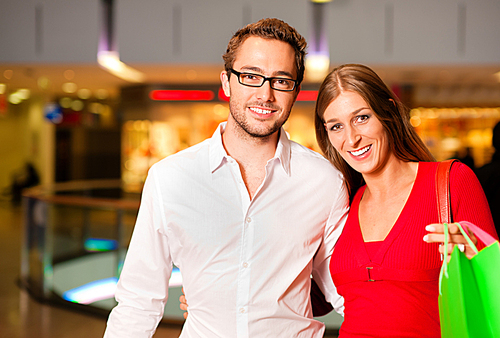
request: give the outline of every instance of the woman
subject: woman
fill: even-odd
[[[360,65],[343,65],[333,70],[321,85],[315,111],[315,123],[318,143],[327,158],[343,173],[352,201],[348,220],[332,254],[330,266],[333,281],[345,301],[344,321],[340,330],[340,337],[440,337],[438,303],[438,280],[443,250],[438,244],[443,241],[442,227],[438,222],[435,181],[437,164],[410,124],[408,112],[381,79],[368,67]],[[487,202],[478,180],[467,166],[457,162],[451,169],[450,188],[452,214],[455,221],[467,220],[496,235]],[[454,243],[465,243],[463,236],[455,235],[451,237]],[[466,255],[473,256],[472,250],[466,245]],[[454,225],[449,231],[458,233]]]

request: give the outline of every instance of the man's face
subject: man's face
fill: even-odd
[[[223,71],[221,75],[222,86],[226,95],[230,97],[230,115],[228,119],[228,126],[234,122],[234,126],[250,136],[262,138],[269,136],[278,131],[288,118],[292,107],[299,91],[298,87],[290,92],[279,91],[271,88],[269,81],[265,81],[262,87],[250,87],[240,84],[237,75]],[[251,73],[268,77],[278,77],[296,80],[297,72],[295,65],[295,54],[293,48],[285,42],[255,37],[249,37],[244,41],[236,55],[233,68],[237,72]]]

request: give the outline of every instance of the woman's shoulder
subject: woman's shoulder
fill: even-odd
[[[470,167],[463,163],[457,160],[453,164],[451,168],[450,177],[450,179],[454,179],[454,178],[458,179],[465,178],[472,178],[470,177],[476,178],[476,176],[474,172]]]
[[[475,176],[475,175],[472,169],[463,163],[458,160],[455,160],[452,165],[450,170],[451,176],[460,175],[470,176],[471,175]],[[419,170],[423,171],[428,172],[434,173],[437,169],[440,162],[419,162]]]

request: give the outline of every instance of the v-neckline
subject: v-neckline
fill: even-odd
[[[361,230],[359,219],[359,204],[366,188],[366,185],[360,188],[352,203],[350,212],[354,212],[355,217],[354,232],[355,238],[354,242],[356,246],[355,254],[360,265],[364,265],[370,263],[381,264],[388,249],[401,232],[405,225],[405,220],[412,215],[416,207],[416,203],[412,202],[416,197],[414,192],[418,190],[418,188],[421,183],[421,166],[418,165],[416,177],[408,197],[400,213],[393,226],[383,241],[379,241],[381,244],[376,254],[370,259],[365,244]]]

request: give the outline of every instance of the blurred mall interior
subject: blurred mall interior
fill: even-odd
[[[0,0],[0,248],[4,258],[0,264],[0,335],[7,337],[97,337],[103,334],[106,315],[114,304],[113,291],[133,227],[141,189],[149,167],[158,160],[210,137],[219,123],[228,117],[228,99],[220,90],[221,57],[232,34],[244,25],[266,17],[278,17],[295,27],[309,41],[306,75],[300,94],[285,128],[291,139],[319,152],[314,133],[314,104],[320,83],[329,70],[343,63],[363,63],[374,69],[411,111],[411,122],[437,160],[459,158],[473,168],[479,168],[490,161],[494,152],[491,130],[500,119],[500,2],[491,0],[403,1],[342,0],[324,1],[300,0],[135,1],[103,0],[79,1],[36,0],[16,1]],[[155,337],[177,337],[183,322],[177,301],[182,280],[178,272],[172,278],[172,302],[168,302],[164,321]],[[324,319],[330,336],[334,336],[342,320],[334,315]]]

